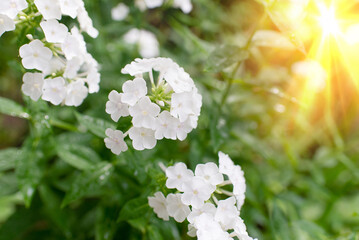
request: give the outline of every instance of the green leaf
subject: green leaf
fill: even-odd
[[[97,209],[96,228],[96,240],[107,240],[114,239],[114,235],[117,229],[118,225],[116,222],[116,218],[118,213],[117,209],[113,207],[106,207],[102,206]]]
[[[107,182],[113,171],[113,167],[112,164],[105,162],[101,162],[96,165],[90,169],[83,172],[78,175],[71,186],[70,190],[67,193],[62,203],[61,207],[64,207],[70,203],[83,197],[87,195],[92,195],[100,190]]]
[[[83,126],[89,131],[95,135],[101,138],[106,138],[105,131],[108,128],[116,129],[116,125],[101,119],[96,118],[85,115],[80,114],[76,112],[75,113],[76,117],[79,123]]]
[[[24,198],[25,204],[28,208],[30,205],[36,189],[42,177],[43,172],[40,165],[40,160],[42,157],[42,153],[35,150],[31,150],[25,149],[21,151],[21,156],[17,159],[16,164],[16,173],[19,187]]]
[[[140,198],[133,199],[127,202],[121,210],[118,221],[123,221],[140,218],[142,217],[150,211],[150,207],[149,207],[147,198],[139,197]]]
[[[85,170],[90,169],[97,163],[101,161],[101,160],[95,151],[87,147],[79,145],[69,145],[65,144],[63,145],[59,145],[57,148],[57,153],[60,158],[67,163],[72,166],[81,170]]]
[[[17,103],[11,100],[6,98],[0,97],[0,113],[1,113],[12,116],[17,117],[28,119],[30,118],[30,116],[25,108]]]
[[[309,240],[313,239],[320,240],[324,240],[328,239],[328,237],[325,232],[324,230],[314,223],[303,220],[299,220],[292,223],[293,226],[296,233],[296,236],[301,236],[296,239],[300,240]]]
[[[18,191],[17,179],[14,173],[8,173],[6,174],[0,174],[0,196],[8,196],[6,195],[12,194]]]
[[[15,168],[16,160],[18,158],[21,153],[21,150],[14,148],[7,148],[9,149],[1,150],[0,153],[0,171],[4,171]]]
[[[206,67],[207,70],[215,72],[220,72],[236,63],[246,60],[249,56],[249,52],[246,50],[237,46],[231,45],[223,45],[213,51],[210,55],[207,62]]]
[[[152,226],[148,226],[147,230],[148,234],[148,236],[149,240],[162,240],[164,239],[161,234],[160,230],[157,228]]]

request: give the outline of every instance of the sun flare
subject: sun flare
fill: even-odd
[[[333,36],[337,35],[341,33],[341,31],[338,20],[337,20],[335,12],[335,9],[333,5],[328,8],[325,4],[321,3],[322,4],[318,4],[318,8],[321,15],[318,18],[319,25],[320,25],[323,31],[323,36],[333,35]]]

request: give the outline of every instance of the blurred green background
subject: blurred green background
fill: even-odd
[[[27,120],[2,114],[0,118],[0,211],[0,240],[41,239],[154,239],[188,239],[186,224],[179,224],[172,220],[167,222],[158,219],[146,203],[148,196],[159,190],[164,191],[165,177],[158,166],[159,161],[167,165],[181,160],[194,170],[196,164],[211,161],[218,163],[217,154],[219,150],[229,154],[235,163],[242,166],[247,183],[246,200],[241,212],[250,236],[260,239],[307,240],[334,239],[359,240],[359,119],[354,107],[349,114],[353,116],[349,123],[329,108],[322,108],[324,98],[313,103],[314,114],[292,95],[293,80],[290,64],[305,58],[301,50],[276,47],[255,47],[248,43],[257,29],[279,30],[266,14],[267,10],[259,2],[247,0],[193,0],[194,10],[188,15],[167,5],[142,12],[134,7],[133,1],[122,1],[132,9],[125,21],[116,22],[111,19],[111,9],[120,2],[112,0],[86,0],[86,8],[100,34],[95,40],[85,35],[88,50],[101,65],[101,92],[89,96],[79,108],[54,106],[41,101],[33,102],[21,94],[22,75],[24,71],[21,67],[18,49],[21,45],[18,32],[5,33],[0,39],[0,95],[24,106],[33,119]],[[118,156],[113,155],[104,145],[101,130],[111,122],[110,116],[105,113],[105,105],[109,91],[115,89],[120,92],[122,84],[129,77],[120,73],[123,67],[139,56],[137,46],[125,44],[122,36],[134,26],[155,33],[160,44],[160,56],[172,58],[190,74],[203,97],[203,105],[197,129],[190,133],[185,141],[160,140],[154,149],[140,152],[131,150]],[[82,167],[84,162],[92,168]],[[118,128],[126,123],[119,121]]]

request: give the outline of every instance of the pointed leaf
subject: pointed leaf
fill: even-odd
[[[11,100],[6,98],[0,97],[0,113],[1,113],[12,116],[17,117],[28,119],[30,118],[30,116],[25,108],[17,103]]]
[[[95,135],[101,138],[106,138],[105,131],[108,128],[116,129],[116,125],[101,119],[92,117],[90,116],[84,115],[77,113],[75,113],[77,119],[79,123],[83,126],[89,131]]]

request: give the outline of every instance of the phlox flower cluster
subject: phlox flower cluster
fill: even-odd
[[[246,189],[244,174],[240,166],[234,165],[229,156],[219,151],[219,167],[213,163],[200,164],[196,166],[195,172],[187,168],[184,163],[178,163],[173,166],[169,167],[165,170],[167,179],[166,186],[169,189],[174,189],[178,192],[168,194],[166,198],[162,192],[156,192],[153,197],[148,197],[149,204],[160,219],[168,221],[169,217],[173,217],[177,222],[183,222],[187,219],[189,223],[188,228],[188,235],[203,240],[253,240],[248,234],[244,223],[240,216],[240,210],[244,202],[244,196]],[[233,191],[223,189],[228,185],[233,185]]]
[[[171,3],[174,8],[178,8],[182,10],[183,12],[187,14],[191,12],[193,6],[192,5],[191,0],[171,0],[173,1],[167,0],[135,0],[135,3],[138,8],[143,11],[147,9],[151,9],[159,7],[168,2],[172,2]]]
[[[86,32],[92,37],[97,37],[98,32],[93,26],[92,21],[88,15],[82,0],[38,0],[28,3],[24,0],[2,0],[0,7],[0,33],[15,29],[15,23],[21,24],[27,21],[42,31],[45,37],[45,40],[34,39],[34,36],[27,35],[31,42],[20,47],[19,54],[22,60],[22,66],[30,71],[24,74],[23,79],[22,92],[36,102],[41,97],[43,100],[48,101],[55,105],[64,104],[70,106],[79,106],[89,93],[97,92],[99,88],[100,75],[98,72],[98,64],[94,58],[87,52],[86,44],[82,35],[82,31]],[[66,15],[72,18],[77,18],[80,28],[74,27],[69,31],[67,27],[60,22],[62,15]],[[40,17],[42,18],[39,25],[34,19]]]
[[[131,75],[135,79],[126,81],[122,87],[122,92],[120,93],[115,90],[111,91],[109,95],[109,100],[106,105],[106,112],[111,115],[112,120],[116,122],[122,117],[131,116],[132,127],[125,133],[119,130],[107,129],[106,132],[105,145],[115,154],[119,154],[127,150],[127,146],[124,139],[128,136],[132,141],[134,149],[139,150],[150,149],[154,148],[158,140],[165,138],[176,140],[184,140],[189,132],[196,127],[202,104],[202,97],[199,93],[190,75],[183,70],[179,65],[168,58],[151,58],[149,59],[137,59],[123,68],[122,73]],[[143,78],[148,76],[150,85]],[[154,73],[157,73],[158,77],[155,82]]]

